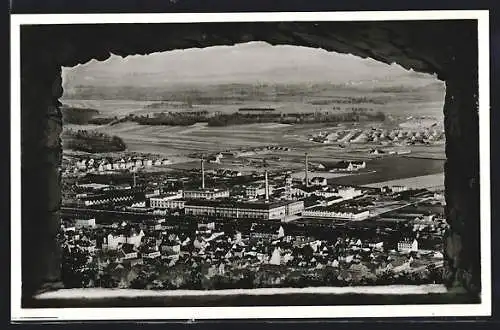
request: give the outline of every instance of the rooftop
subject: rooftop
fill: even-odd
[[[287,205],[291,203],[290,201],[272,200],[268,202],[263,200],[253,201],[239,201],[227,199],[222,200],[200,200],[190,201],[186,202],[186,206],[194,205],[199,206],[227,207],[232,208],[258,209],[270,209],[279,207]]]
[[[187,189],[183,192],[214,192],[228,191],[227,189],[211,188],[199,188],[197,189]]]
[[[336,212],[349,213],[358,214],[367,211],[366,209],[354,207],[345,207],[333,205],[331,206],[320,206],[310,209],[310,211],[331,212]]]

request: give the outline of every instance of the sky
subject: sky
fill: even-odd
[[[330,52],[320,49],[284,45],[273,46],[264,42],[252,42],[231,46],[218,46],[200,49],[196,48],[122,58],[113,54],[108,60],[101,62],[93,60],[85,64],[63,69],[63,84],[65,88],[83,85],[105,86],[109,85],[122,86],[159,86],[180,83],[212,84],[217,83],[293,83],[316,82],[344,83],[375,80],[388,80],[399,77],[410,76],[411,72],[396,64],[389,65],[370,59],[363,59],[353,55]],[[421,75],[425,79],[437,81],[433,76]]]

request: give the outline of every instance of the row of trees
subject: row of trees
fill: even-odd
[[[118,136],[112,136],[98,132],[91,132],[84,130],[72,131],[74,130],[65,130],[62,135],[63,144],[64,148],[92,153],[97,153],[119,151],[125,151],[127,146],[124,141]]]
[[[232,114],[223,114],[213,117],[208,120],[208,126],[224,126],[248,124],[259,123],[266,123],[273,122],[286,124],[309,123],[334,123],[349,122],[372,121],[383,121],[387,118],[383,112],[366,112],[355,109],[350,112],[330,114],[320,113],[312,113],[290,114],[285,117],[281,116],[254,116],[244,115],[236,113]]]
[[[383,99],[364,96],[360,96],[362,97],[356,97],[340,98],[333,100],[332,99],[332,103],[345,104],[365,104],[369,103],[374,104],[384,104],[386,103]]]
[[[121,118],[116,117],[96,118],[89,119],[84,123],[102,125],[108,124],[112,125],[124,122],[135,122],[141,125],[166,126],[188,126],[202,122],[207,122],[209,126],[216,126],[214,127],[237,125],[260,123],[281,123],[286,124],[309,123],[332,123],[349,122],[372,121],[384,121],[386,118],[385,113],[368,108],[358,107],[351,107],[348,111],[336,113],[312,112],[281,114],[283,113],[267,114],[244,114],[236,112],[229,114],[217,114],[210,117],[208,112],[185,113],[181,112],[175,113],[160,113],[152,116],[148,114],[144,115],[138,115],[130,114]],[[340,107],[334,107],[334,110],[341,110]]]
[[[202,116],[168,116],[156,117],[140,116],[136,116],[131,120],[141,125],[150,125],[173,126],[189,126],[195,124],[199,122],[205,122],[207,121],[206,117]]]
[[[118,117],[116,116],[112,117],[103,117],[93,118],[88,121],[88,124],[99,125],[106,125],[118,120]]]

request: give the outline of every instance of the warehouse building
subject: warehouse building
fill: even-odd
[[[348,220],[363,220],[369,217],[369,210],[357,210],[353,208],[334,208],[326,206],[320,206],[318,207],[314,207],[303,211],[302,214],[304,217],[321,218],[337,219]]]
[[[215,216],[225,218],[239,218],[262,219],[268,220],[277,219],[283,219],[287,216],[298,214],[304,210],[304,205],[303,201],[285,201],[267,202],[263,201],[247,202],[224,200],[195,200],[185,202],[185,215],[204,216]]]
[[[150,207],[154,208],[163,209],[183,209],[185,201],[181,199],[184,193],[180,192],[176,192],[171,194],[157,197],[150,198]]]
[[[221,198],[225,198],[229,197],[229,190],[225,189],[198,189],[194,190],[187,190],[183,192],[183,198],[188,199],[208,199],[208,200]]]

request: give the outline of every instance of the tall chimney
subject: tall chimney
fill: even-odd
[[[269,189],[268,176],[268,172],[269,171],[265,170],[265,198],[267,203],[269,200]]]
[[[204,160],[202,156],[201,161],[201,169],[202,183],[202,187],[200,188],[205,189],[205,185],[204,168]]]
[[[308,155],[306,151],[305,156],[305,184],[307,188],[309,186],[308,175]]]

